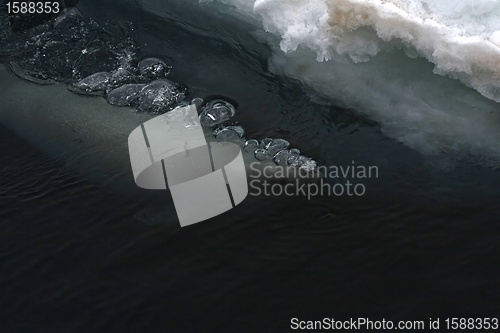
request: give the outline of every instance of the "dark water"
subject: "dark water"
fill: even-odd
[[[84,15],[133,22],[141,56],[161,55],[174,65],[172,79],[188,86],[193,96],[225,95],[239,102],[237,120],[246,128],[248,138],[282,137],[323,165],[378,165],[380,177],[364,181],[368,192],[363,197],[252,197],[222,216],[185,228],[179,228],[171,200],[166,194],[162,224],[148,225],[133,218],[137,210],[149,207],[150,193],[118,193],[65,165],[64,158],[44,155],[4,127],[0,132],[0,224],[0,327],[2,332],[281,332],[290,330],[290,319],[314,320],[365,317],[375,320],[425,320],[452,317],[498,317],[500,313],[500,253],[499,172],[465,160],[453,162],[452,169],[439,168],[443,160],[427,158],[383,136],[375,124],[347,110],[312,103],[300,82],[267,72],[266,47],[250,39],[247,27],[241,22],[238,29],[225,27],[226,21],[216,22],[212,31],[200,29],[208,24],[201,15],[166,2],[163,18],[146,13],[135,5],[81,1],[79,7]]]

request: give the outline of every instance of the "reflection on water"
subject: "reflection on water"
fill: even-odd
[[[245,125],[246,136],[261,139],[268,137],[283,138],[322,165],[377,165],[380,177],[366,180],[366,195],[360,196],[273,197],[250,197],[227,213],[187,228],[179,228],[171,198],[164,193],[115,191],[98,180],[66,165],[64,157],[46,156],[5,128],[0,129],[0,210],[1,322],[7,332],[31,331],[126,332],[138,330],[188,332],[288,331],[293,317],[309,320],[366,316],[374,319],[407,320],[453,316],[492,317],[498,313],[498,258],[498,171],[469,163],[427,158],[383,136],[374,123],[341,109],[312,103],[300,82],[267,73],[266,58],[243,47],[236,48],[212,36],[197,35],[177,21],[161,19],[125,6],[115,9],[113,1],[92,11],[89,1],[80,8],[85,15],[118,16],[134,22],[138,44],[144,55],[170,57],[173,65],[172,79],[191,88],[195,96],[224,95],[239,101],[235,121]]]

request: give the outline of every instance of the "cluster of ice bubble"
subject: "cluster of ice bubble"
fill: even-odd
[[[69,90],[77,94],[104,96],[110,104],[118,106],[133,106],[137,111],[156,114],[168,111],[185,98],[185,89],[178,84],[167,79],[173,67],[158,58],[146,58],[139,62],[136,67],[132,64],[137,47],[133,38],[133,26],[127,24],[116,24],[106,21],[104,27],[91,18],[84,17],[74,8],[61,15],[56,19],[19,34],[13,33],[8,29],[0,33],[0,61],[8,63],[13,73],[24,79],[37,84],[51,84],[59,82],[66,83]],[[8,27],[8,17],[0,15],[0,27]]]
[[[101,72],[95,73],[73,84],[68,85],[68,89],[78,94],[98,95],[105,96],[109,104],[120,106],[132,106],[139,112],[146,112],[154,114],[162,113],[170,110],[184,100],[185,96],[185,89],[178,84],[167,79],[166,78],[172,70],[172,66],[168,65],[163,61],[157,58],[146,58],[139,62],[137,68],[119,68],[112,72]]]
[[[109,104],[117,106],[130,106],[139,112],[158,114],[167,112],[176,108],[193,104],[201,111],[200,120],[202,127],[212,130],[216,141],[235,142],[260,161],[271,160],[278,165],[293,167],[308,171],[315,171],[318,164],[313,160],[300,154],[299,149],[289,149],[289,144],[287,140],[266,138],[259,143],[256,139],[246,140],[244,136],[245,132],[242,126],[226,124],[236,113],[236,108],[229,102],[219,99],[212,100],[205,103],[202,98],[194,98],[190,102],[186,101],[186,88],[167,79],[173,68],[159,58],[147,58],[138,62],[137,66],[132,65],[136,47],[132,37],[133,26],[114,26],[108,22],[107,27],[117,31],[107,31],[92,19],[83,17],[75,8],[55,20],[26,32],[21,36],[7,33],[8,29],[0,32],[0,61],[9,63],[11,70],[21,78],[37,84],[52,84],[58,82],[66,83],[69,90],[77,94],[103,96]],[[9,18],[1,16],[0,10],[0,27],[7,27]]]
[[[212,130],[212,134],[217,141],[230,142],[238,144],[260,161],[272,160],[276,165],[301,169],[302,171],[313,172],[317,170],[317,163],[310,158],[300,155],[299,149],[289,149],[289,142],[280,138],[264,138],[260,143],[254,139],[246,140],[244,136],[245,132],[243,127],[239,125],[230,125],[226,124],[236,115],[236,107],[229,102],[221,99],[213,99],[204,104],[203,98],[193,98],[190,103],[185,100],[184,89],[175,83],[164,78],[170,74],[172,67],[161,60],[156,58],[146,58],[138,63],[137,73],[121,68],[113,72],[99,72],[91,75],[67,87],[72,91],[81,94],[105,96],[109,104],[120,106],[133,106],[138,112],[147,112],[155,114],[167,112],[176,108],[194,104],[200,111],[200,123],[203,128]],[[145,83],[149,80],[153,82]]]
[[[242,146],[247,153],[253,154],[256,159],[260,161],[272,160],[278,166],[297,168],[303,171],[310,172],[315,172],[318,167],[317,162],[310,158],[300,155],[300,151],[294,148],[290,149],[290,144],[287,140],[280,138],[265,138],[260,141],[253,139],[246,140],[244,137],[245,132],[243,127],[239,125],[223,125],[227,122],[236,114],[236,108],[229,102],[220,99],[216,99],[207,103],[202,109],[200,116],[200,120],[202,127],[213,130],[213,135],[217,141],[232,142]]]

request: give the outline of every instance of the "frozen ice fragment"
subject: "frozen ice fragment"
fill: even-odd
[[[213,134],[217,141],[238,143],[236,144],[242,145],[246,142],[242,139],[240,135],[237,131],[230,127],[225,127],[218,129],[214,130]]]
[[[203,99],[199,97],[196,97],[191,100],[191,104],[194,104],[198,110],[199,110],[199,109],[203,103]]]
[[[259,144],[257,140],[253,139],[247,140],[244,146],[245,151],[249,153],[254,153],[256,149],[258,149]]]
[[[120,67],[119,69],[111,73],[110,82],[109,80],[108,91],[127,84],[145,84],[149,82],[145,77],[135,75],[126,69]]]
[[[269,153],[272,157],[273,156],[279,151],[285,149],[287,149],[289,145],[289,142],[283,139],[274,139],[266,145],[265,148]]]
[[[107,72],[99,72],[91,75],[81,80],[74,84],[74,88],[75,88],[83,92],[89,92],[104,91],[108,85],[111,77],[111,74]]]
[[[154,81],[143,87],[139,94],[138,92],[136,109],[140,112],[149,112],[155,114],[162,113],[171,110],[174,105],[184,99],[185,96],[183,91],[178,84],[168,80],[164,79]]]
[[[220,99],[216,99],[211,101],[205,105],[200,115],[200,120],[203,128],[211,128],[228,120],[234,116],[236,112],[235,107],[230,103]]]
[[[273,139],[271,138],[263,138],[265,139],[261,140],[260,147],[264,149],[266,149],[267,145],[271,142],[272,142]]]
[[[244,131],[243,127],[238,125],[233,125],[235,126],[229,126],[225,128],[230,129],[236,132],[237,134],[238,132],[238,134],[241,139],[244,135]]]
[[[271,157],[265,149],[260,148],[256,150],[255,151],[255,158],[258,160],[262,161],[270,159]]]
[[[111,91],[107,95],[107,99],[108,103],[113,105],[122,106],[130,105],[135,99],[140,90],[146,85],[144,84],[126,84],[122,86]]]
[[[140,74],[153,79],[158,79],[167,77],[170,73],[172,69],[172,66],[167,65],[165,62],[157,58],[146,58],[139,62],[138,67]]]
[[[287,160],[287,164],[292,167],[300,169],[309,172],[315,172],[317,169],[317,162],[313,160],[310,158],[300,155],[291,155]]]
[[[291,155],[288,150],[280,150],[274,155],[273,160],[277,165],[282,166],[286,166],[287,164],[287,158]]]

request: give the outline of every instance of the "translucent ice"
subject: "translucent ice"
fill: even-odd
[[[287,164],[291,167],[300,169],[309,172],[313,172],[317,170],[317,162],[313,160],[310,158],[300,155],[290,155],[287,160]]]
[[[91,75],[79,81],[73,85],[73,88],[83,93],[92,93],[97,92],[104,91],[108,85],[111,77],[111,74],[107,72],[99,72]]]
[[[153,79],[158,79],[167,77],[170,73],[173,67],[168,65],[160,59],[154,58],[147,58],[139,62],[138,67],[140,74]]]
[[[218,129],[213,132],[214,137],[219,141],[227,142],[240,143],[244,143],[245,141],[241,138],[240,133],[239,133],[232,127],[223,127],[225,128]]]
[[[258,150],[259,145],[258,141],[254,139],[253,139],[246,141],[246,142],[244,146],[245,151],[249,153],[254,153],[257,148]]]
[[[243,138],[245,132],[244,131],[243,127],[238,125],[233,125],[235,126],[229,126],[225,128],[230,129],[238,133],[239,137],[242,138]]]
[[[107,100],[110,104],[119,106],[123,106],[130,105],[135,99],[140,90],[142,90],[145,84],[126,84],[122,86],[111,91],[107,95]]]
[[[274,155],[273,160],[276,164],[282,166],[286,166],[288,157],[291,156],[290,152],[287,150],[280,150]]]
[[[149,112],[155,114],[162,113],[171,110],[174,105],[184,99],[184,92],[177,83],[164,79],[154,81],[142,88],[142,90],[138,93],[136,107],[137,111],[142,112]]]
[[[111,75],[109,83],[108,90],[112,90],[125,84],[144,84],[150,82],[144,77],[135,75],[126,69],[120,67],[119,69],[111,73]]]
[[[260,148],[267,149],[267,145],[271,142],[272,142],[273,139],[271,138],[264,138],[262,141],[261,139]]]
[[[262,161],[270,159],[271,157],[265,149],[260,148],[256,150],[255,151],[255,158],[258,160]]]
[[[289,144],[289,142],[283,139],[274,139],[266,145],[265,148],[268,151],[269,155],[274,156],[278,151],[283,150],[288,148]]]
[[[207,103],[200,115],[200,119],[201,123],[204,128],[211,128],[228,120],[234,116],[236,112],[235,107],[230,103],[220,99],[216,99],[211,101]]]
[[[191,104],[194,104],[198,110],[199,110],[199,109],[203,103],[203,99],[199,97],[196,97],[191,100]]]

